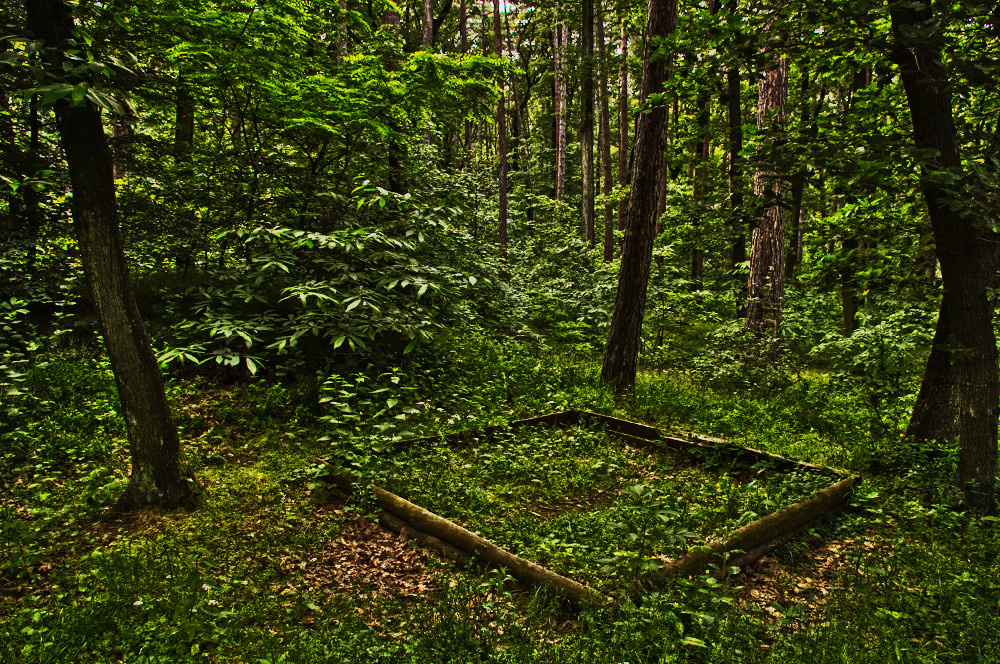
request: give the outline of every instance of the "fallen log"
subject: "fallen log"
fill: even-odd
[[[522,558],[504,549],[458,525],[373,484],[367,484],[374,493],[376,504],[390,516],[387,523],[407,526],[415,533],[432,538],[432,548],[438,548],[445,553],[462,554],[505,569],[514,578],[524,583],[547,588],[581,606],[606,604],[612,601],[609,597],[595,590]],[[364,484],[346,471],[324,462],[329,471],[327,479],[350,494],[364,488]],[[434,540],[447,546],[439,548]]]
[[[632,595],[657,587],[673,577],[697,574],[722,561],[726,552],[743,551],[742,561],[745,565],[754,561],[782,541],[783,537],[819,519],[848,499],[858,478],[850,477],[815,493],[808,498],[779,510],[741,528],[725,541],[717,540],[704,547],[700,547],[683,557],[645,576],[630,591]]]

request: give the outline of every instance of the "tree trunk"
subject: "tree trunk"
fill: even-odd
[[[594,175],[594,92],[593,69],[593,44],[594,0],[582,0],[581,56],[581,114],[580,137],[582,156],[582,237],[592,248],[595,244],[595,198]]]
[[[610,119],[607,65],[607,51],[602,8],[600,0],[598,0],[596,15],[596,35],[599,51],[599,97],[600,101],[599,116],[599,125],[601,161],[603,176],[603,193],[605,197],[604,212],[604,227],[603,260],[610,263],[614,256],[614,211],[609,199],[613,190],[611,156]]]
[[[196,244],[198,240],[196,230],[197,221],[195,208],[191,200],[194,184],[193,151],[195,128],[195,101],[190,87],[184,74],[179,73],[175,85],[175,132],[173,148],[173,159],[177,170],[179,198],[183,209],[181,213],[183,230],[187,233],[188,250],[183,252],[178,261],[180,269],[185,273],[193,264]]]
[[[25,245],[27,253],[26,262],[26,272],[29,277],[34,277],[37,265],[38,243],[44,217],[41,206],[41,198],[38,192],[31,186],[23,186],[21,190],[24,215],[27,222],[27,233],[25,239]],[[41,122],[39,112],[39,95],[32,95],[29,101],[29,143],[26,155],[25,172],[31,178],[37,177],[42,169],[40,155],[40,136]]]
[[[628,58],[628,36],[625,10],[621,9],[620,47],[621,59],[619,74],[619,130],[618,153],[618,184],[624,188],[629,182],[628,172],[629,152],[629,99],[627,62]],[[618,205],[618,218],[617,227],[619,231],[624,231],[628,200],[623,198]]]
[[[730,214],[729,227],[729,266],[733,279],[737,318],[744,318],[746,314],[747,290],[747,281],[739,277],[739,268],[746,260],[746,243],[748,224],[744,208],[742,159],[740,155],[743,147],[741,78],[739,67],[734,65],[727,70],[725,99],[727,111],[728,133],[728,166],[727,171]],[[730,16],[729,21],[739,12],[739,0],[727,0],[726,9]],[[727,50],[736,51],[735,45],[729,45]]]
[[[795,280],[795,269],[799,262],[801,244],[800,240],[801,230],[802,204],[809,171],[808,163],[803,163],[792,179],[791,190],[791,202],[789,212],[791,226],[785,261],[785,282]],[[800,85],[801,98],[800,117],[800,130],[807,136],[815,136],[815,122],[810,127],[809,122],[811,117],[815,121],[820,109],[824,95],[821,91],[814,116],[810,113],[808,92],[810,77],[808,70],[803,70]]]
[[[656,203],[655,195],[658,172],[663,163],[661,145],[666,119],[666,109],[661,105],[655,105],[650,112],[640,114],[636,133],[635,152],[635,169],[626,217],[625,236],[615,303],[601,377],[603,383],[611,385],[617,393],[623,393],[634,385],[653,245]],[[645,104],[650,95],[661,92],[666,78],[666,62],[662,59],[652,61],[655,40],[666,38],[675,30],[677,19],[677,0],[649,0],[647,15],[647,35],[644,48],[643,72],[640,97]]]
[[[760,200],[762,207],[751,234],[750,261],[750,273],[748,282],[747,327],[758,335],[768,332],[776,335],[780,327],[784,290],[783,251],[784,235],[784,214],[782,203],[784,188],[777,172],[759,169],[754,174],[754,193]],[[772,69],[766,72],[760,83],[758,103],[758,125],[762,134],[774,136],[783,129],[787,98],[788,60],[781,57]],[[776,139],[772,138],[772,147]]]
[[[407,189],[403,167],[403,162],[405,158],[405,148],[399,144],[398,137],[400,130],[395,121],[390,119],[388,123],[390,129],[394,135],[388,138],[387,162],[388,170],[388,189],[394,193],[405,194]],[[383,26],[389,26],[398,32],[401,23],[399,14],[392,7],[387,7],[383,12]],[[398,60],[394,53],[388,52],[385,57],[385,69],[391,72],[400,70]]]
[[[170,507],[194,505],[198,490],[197,482],[183,455],[164,391],[160,372],[132,292],[128,268],[121,242],[112,171],[112,157],[99,110],[88,101],[74,106],[65,98],[56,102],[56,117],[61,141],[65,150],[73,193],[72,209],[81,257],[119,393],[128,436],[132,467],[128,487],[118,502],[119,509],[131,509],[149,505]],[[25,5],[31,31],[49,45],[62,47],[73,34],[73,23],[68,4],[55,0],[29,0]]]
[[[554,57],[556,112],[556,172],[555,195],[557,201],[562,201],[565,194],[566,151],[567,143],[566,129],[567,93],[567,86],[565,78],[565,47],[568,35],[568,30],[564,24],[557,24],[554,29]]]
[[[694,186],[694,197],[698,206],[698,212],[693,224],[694,230],[694,244],[692,248],[690,274],[692,291],[702,291],[703,283],[704,255],[700,247],[701,239],[701,219],[707,215],[707,206],[706,202],[708,170],[711,153],[710,136],[711,102],[707,91],[703,91],[699,96],[698,116],[697,121],[699,131],[698,152],[699,163],[696,172]],[[710,8],[714,7],[714,3],[710,3]]]
[[[950,319],[950,298],[943,298],[940,307],[931,349],[926,363],[922,381],[905,434],[906,438],[915,441],[955,441],[958,435],[955,393],[955,380],[951,357],[953,332]]]
[[[711,98],[709,89],[701,89],[698,95],[698,115],[697,119],[698,131],[698,164],[694,186],[694,197],[698,206],[698,213],[694,220],[694,244],[692,248],[690,273],[692,290],[696,292],[703,289],[704,253],[700,246],[702,240],[700,231],[701,221],[707,214],[707,206],[706,202],[709,164],[711,156],[710,132],[711,110]],[[715,16],[719,8],[719,0],[709,0],[708,7],[710,14]]]
[[[497,111],[498,147],[499,206],[498,217],[498,236],[500,248],[501,260],[506,260],[508,240],[507,216],[508,212],[508,182],[507,137],[505,96],[501,85]],[[498,58],[502,58],[501,21],[499,0],[493,0],[494,14],[494,49]]]
[[[433,0],[424,0],[424,10],[422,26],[422,46],[428,50],[433,47],[434,39],[434,33]]]
[[[460,45],[461,53],[464,55],[468,53],[468,20],[466,0],[461,0],[460,6],[459,19]],[[466,119],[464,122],[464,134],[462,163],[463,167],[468,167],[471,155],[472,145],[472,125],[470,120]]]
[[[944,289],[939,325],[950,327],[953,352],[948,353],[953,367],[957,401],[959,450],[958,482],[968,504],[980,514],[995,511],[995,483],[997,460],[997,430],[1000,411],[1000,384],[991,303],[988,296],[989,275],[982,269],[988,264],[987,251],[995,240],[988,219],[978,219],[953,193],[966,179],[958,146],[953,117],[950,81],[938,45],[942,27],[937,23],[932,3],[920,6],[898,5],[890,10],[894,42],[893,55],[899,67],[911,115],[914,144],[929,157],[921,164],[920,183],[928,208]],[[938,374],[924,375],[934,380]]]

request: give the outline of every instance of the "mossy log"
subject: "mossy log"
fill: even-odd
[[[450,557],[461,559],[462,555],[480,560],[492,565],[505,568],[509,574],[520,582],[547,588],[579,605],[598,605],[610,602],[610,598],[595,590],[524,559],[502,548],[466,529],[371,483],[368,487],[374,492],[377,505],[389,515],[388,523],[398,525],[401,520],[409,529],[420,542],[421,536],[433,538],[427,540],[428,544]],[[330,472],[328,479],[345,491],[353,492],[364,487],[357,478],[342,469],[326,464]],[[437,542],[447,545],[442,548]]]
[[[808,498],[777,511],[741,528],[725,541],[718,540],[696,550],[646,576],[632,590],[633,594],[662,585],[669,578],[700,573],[712,564],[720,564],[725,552],[744,551],[743,562],[752,562],[748,555],[756,559],[789,534],[817,520],[843,503],[849,496],[858,478],[850,477],[813,494]],[[740,559],[734,557],[732,563]]]

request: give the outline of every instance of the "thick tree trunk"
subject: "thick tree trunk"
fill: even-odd
[[[582,237],[592,248],[595,244],[595,210],[594,163],[594,92],[593,69],[593,40],[594,0],[582,0],[581,59],[581,114],[580,137],[582,157]]]
[[[118,503],[119,508],[130,509],[148,505],[171,507],[193,505],[198,491],[197,481],[184,458],[166,398],[158,365],[136,305],[120,236],[112,168],[112,157],[99,110],[87,101],[75,106],[65,98],[55,103],[59,133],[66,155],[73,193],[72,209],[81,257],[119,393],[128,436],[132,467],[128,487]],[[66,3],[52,0],[30,0],[25,3],[31,31],[50,45],[61,46],[72,36],[73,26],[70,10]]]
[[[922,381],[905,434],[906,438],[915,441],[955,441],[958,436],[958,420],[956,410],[955,389],[955,377],[952,368],[952,328],[950,318],[950,298],[943,298],[940,307],[931,349],[926,363]]]
[[[607,56],[606,38],[604,30],[603,11],[600,0],[598,0],[596,15],[596,35],[599,51],[599,97],[600,101],[599,116],[601,162],[603,174],[603,193],[606,199],[604,206],[603,260],[608,263],[614,258],[614,210],[608,199],[613,192],[611,152],[609,95],[608,87]]]
[[[618,185],[625,188],[629,181],[628,167],[629,159],[629,99],[627,62],[628,58],[628,36],[625,10],[621,9],[620,43],[621,59],[619,71],[619,130],[618,153]],[[617,227],[619,231],[624,231],[628,200],[623,198],[618,205],[618,216]]]
[[[656,104],[649,112],[640,114],[636,133],[634,178],[626,216],[625,236],[615,303],[601,375],[602,382],[610,385],[620,394],[634,386],[653,245],[656,203],[654,195],[659,171],[663,164],[661,143],[666,121],[666,108]],[[677,0],[649,0],[647,15],[647,34],[644,50],[643,73],[640,96],[643,103],[647,103],[651,94],[661,92],[666,78],[666,60],[652,60],[654,40],[665,38],[675,30],[677,19]]]
[[[780,327],[784,293],[784,211],[782,205],[784,188],[777,171],[757,169],[754,176],[754,192],[763,206],[751,232],[750,273],[748,282],[747,327],[757,334],[771,333],[776,335]],[[760,83],[758,103],[758,125],[764,134],[776,134],[783,128],[787,101],[788,59],[781,58],[772,69],[766,72]]]
[[[983,273],[994,238],[988,220],[975,219],[969,207],[954,199],[953,187],[942,182],[966,182],[953,119],[950,80],[935,39],[928,38],[928,33],[941,34],[932,3],[920,6],[896,5],[890,10],[894,42],[894,56],[900,71],[910,111],[915,146],[933,157],[922,163],[920,183],[928,207],[943,283],[942,311],[945,325],[950,327],[953,350],[948,354],[953,367],[957,401],[959,450],[958,482],[970,507],[984,514],[995,510],[995,490],[998,416],[1000,412],[1000,381],[992,317],[993,309],[988,295],[989,275]],[[935,380],[937,373],[924,376]]]

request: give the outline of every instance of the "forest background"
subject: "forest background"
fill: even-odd
[[[0,270],[0,434],[5,492],[0,507],[5,661],[176,657],[305,661],[355,657],[370,661],[740,661],[745,660],[990,661],[997,658],[999,540],[994,527],[998,389],[994,303],[1000,111],[1000,17],[993,3],[760,2],[514,3],[198,2],[63,2],[24,0],[0,7]],[[846,468],[866,478],[849,513],[778,554],[789,567],[768,581],[781,592],[762,608],[745,592],[696,579],[625,608],[564,620],[559,606],[531,604],[498,581],[463,579],[418,608],[434,619],[409,622],[373,599],[347,592],[324,604],[305,581],[283,599],[273,587],[288,580],[287,564],[247,572],[239,560],[308,548],[347,523],[341,513],[319,531],[282,522],[314,519],[321,491],[308,470],[318,455],[366,457],[380,442],[496,422],[568,406],[614,413]],[[797,582],[815,576],[819,536],[842,544],[819,601],[789,599]],[[150,505],[199,507],[188,516],[106,516]],[[176,576],[205,584],[142,586],[171,564]],[[476,618],[457,618],[447,602],[492,606]],[[213,529],[230,522],[240,555]]]

